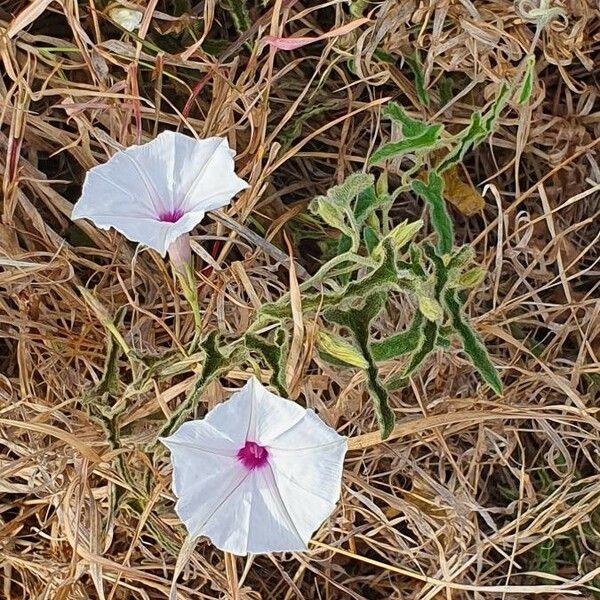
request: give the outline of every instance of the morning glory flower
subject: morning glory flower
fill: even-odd
[[[238,555],[305,550],[312,534],[332,512],[340,495],[343,463],[348,441],[328,426],[313,412],[268,391],[256,378],[252,378],[241,390],[209,412],[204,419],[186,422],[171,436],[160,440],[170,449],[173,466],[173,491],[177,497],[176,512],[185,525],[191,538],[206,536],[221,550]]]
[[[164,257],[168,251],[176,268],[180,269],[192,259],[188,234],[203,218],[206,212],[227,205],[235,194],[249,186],[235,174],[233,157],[236,153],[230,149],[226,138],[216,137],[198,140],[180,133],[165,131],[146,144],[134,145],[116,153],[105,163],[91,169],[87,174],[80,199],[74,205],[72,219],[88,218],[100,229],[114,228],[132,241],[141,243],[157,251]]]

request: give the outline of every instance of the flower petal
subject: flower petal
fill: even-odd
[[[187,422],[180,426],[171,436],[159,440],[171,449],[184,448],[192,448],[204,452],[210,452],[218,454],[226,454],[234,457],[239,448],[239,443],[231,438],[222,429],[215,427],[211,421],[212,419],[206,418],[202,420],[196,420]],[[218,405],[222,407],[225,403]],[[216,408],[210,414],[214,413]]]
[[[225,539],[232,538],[246,545],[247,529],[244,524],[243,513],[245,501],[243,500],[246,488],[246,482],[253,476],[237,463],[216,470],[206,479],[197,479],[185,488],[185,492],[179,498],[176,504],[176,512],[188,531],[189,535],[194,538],[203,535],[210,537],[220,534]],[[223,518],[223,514],[231,515],[234,512],[235,516]]]
[[[218,508],[240,485],[248,475],[248,471],[244,469],[237,458],[238,447],[225,435],[204,420],[198,420],[185,423],[170,437],[159,439],[170,449],[173,466],[173,490],[178,499],[176,506],[176,512],[190,533],[194,537],[202,534],[202,529]]]
[[[251,473],[227,498],[214,512],[201,529],[200,533],[210,538],[214,545],[224,551],[243,556],[249,553],[265,553],[285,551],[298,551],[305,550],[308,539],[302,538],[277,490],[277,487],[270,469],[259,469]]]
[[[305,413],[305,409],[293,402],[285,400],[270,392],[253,376],[241,390],[233,394],[229,400],[220,404],[210,411],[204,420],[228,436],[241,448],[248,439],[264,446],[269,445],[270,441],[292,427],[302,419]]]
[[[253,414],[253,387],[254,383],[251,378],[242,389],[232,395],[228,400],[218,405],[207,414],[203,421],[222,433],[222,435],[230,439],[237,449],[243,447],[247,439],[247,436]]]
[[[301,409],[302,413],[302,418],[294,423],[294,426],[281,431],[277,436],[271,437],[268,445],[273,451],[280,450],[283,452],[303,452],[306,450],[317,450],[333,446],[346,444],[346,438],[338,434],[334,429],[330,427],[319,418],[312,409]]]
[[[314,412],[309,410],[300,422],[276,438],[269,447],[270,463],[281,496],[299,532],[307,539],[332,512],[341,493],[341,481],[344,457],[347,449],[347,441],[319,419]]]
[[[280,494],[271,469],[265,468],[254,472],[252,502],[248,529],[249,533],[247,548],[247,552],[254,553],[261,553],[306,550],[309,538],[302,535],[289,512],[288,507]]]
[[[294,427],[305,415],[306,410],[296,403],[282,398],[272,393],[254,377],[246,385],[253,407],[253,417],[249,427],[248,438],[264,446],[269,446],[273,440],[286,431]]]
[[[174,154],[174,165],[173,178],[177,185],[175,192],[175,196],[178,200],[180,208],[185,212],[196,211],[200,210],[206,212],[227,205],[233,197],[238,192],[249,187],[247,183],[236,175],[234,159],[235,152],[230,149],[226,138],[214,137],[201,140],[196,140],[184,135],[179,135],[174,140],[173,148]]]

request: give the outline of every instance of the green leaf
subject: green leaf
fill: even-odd
[[[394,250],[389,240],[384,240],[382,246],[384,251],[384,255],[381,264],[368,276],[358,281],[351,282],[342,294],[335,294],[327,304],[332,305],[342,302],[348,298],[363,298],[375,291],[382,292],[386,292],[397,288],[399,284],[399,278],[396,266]],[[402,283],[409,284],[408,280]]]
[[[535,66],[536,64],[535,55],[528,56],[525,74],[521,85],[517,101],[519,105],[527,104],[531,98],[535,74]]]
[[[234,21],[238,33],[242,33],[246,31],[250,28],[251,24],[249,13],[245,0],[226,0],[225,7],[230,13]]]
[[[371,352],[369,344],[371,321],[382,311],[386,297],[380,293],[376,293],[364,297],[364,304],[358,308],[353,307],[346,310],[334,308],[326,310],[324,315],[326,319],[347,329],[352,335],[368,364],[365,372],[367,376],[367,385],[371,394],[378,423],[380,428],[382,439],[386,439],[392,432],[395,420],[395,416],[389,405],[387,391],[379,381],[378,370]]]
[[[253,334],[247,334],[244,338],[245,347],[251,352],[260,354],[271,371],[270,384],[285,398],[289,397],[286,387],[285,364],[287,341],[287,332],[281,327],[277,332],[274,344],[257,335]]]
[[[401,126],[401,131],[404,138],[414,138],[422,135],[427,131],[430,126],[426,123],[409,117],[402,107],[395,102],[390,102],[386,107],[383,114],[397,124]]]
[[[423,254],[420,248],[417,245],[413,244],[409,246],[410,262],[412,270],[416,275],[422,278],[426,278],[426,274],[423,268],[422,264]]]
[[[446,349],[450,348],[451,344],[450,340],[446,337],[444,336],[440,333],[438,333],[436,344],[439,347]]]
[[[408,365],[402,373],[396,375],[387,382],[387,389],[390,391],[403,388],[407,385],[409,378],[422,364],[435,348],[438,339],[439,339],[437,323],[423,318],[420,322],[420,329],[418,339],[418,345],[414,350]]]
[[[405,246],[420,230],[423,226],[423,221],[419,219],[419,220],[409,223],[405,220],[394,228],[389,234],[389,238],[390,238],[394,247],[399,250]]]
[[[355,207],[354,212],[357,222],[361,223],[366,217],[368,213],[377,202],[377,197],[374,184],[361,192],[358,196]]]
[[[355,17],[362,17],[364,11],[368,4],[368,0],[350,0],[350,13]]]
[[[490,108],[483,116],[478,112],[472,113],[469,127],[458,135],[458,143],[444,158],[437,166],[436,170],[441,174],[453,166],[462,161],[467,153],[477,145],[486,139],[493,131],[498,121],[502,109],[507,102],[510,90],[509,86],[504,82],[494,102]]]
[[[419,310],[423,315],[427,319],[431,321],[440,321],[443,316],[443,311],[441,306],[436,300],[425,295],[418,295]]]
[[[365,226],[363,230],[363,236],[366,248],[369,254],[372,254],[374,249],[378,246],[379,242],[379,237],[377,233],[373,228],[369,226]]]
[[[352,239],[348,236],[342,234],[339,239],[337,249],[337,254],[338,256],[348,251],[352,248]],[[350,272],[339,275],[339,280],[342,285],[347,285],[350,280],[351,276]]]
[[[454,234],[453,225],[447,210],[443,197],[443,179],[435,172],[430,172],[427,186],[419,180],[414,180],[411,185],[412,190],[418,195],[425,200],[429,208],[432,225],[438,236],[438,249],[441,254],[448,254],[452,249],[454,241]]]
[[[425,87],[424,74],[418,51],[413,56],[404,58],[413,73],[415,80],[415,91],[419,100],[424,107],[429,107],[429,98],[428,93]]]
[[[507,82],[503,82],[494,102],[490,108],[483,117],[483,123],[488,135],[493,131],[499,119],[500,113],[508,101],[511,89]]]
[[[319,331],[317,338],[319,354],[323,356],[327,361],[329,356],[335,360],[334,364],[340,364],[354,366],[363,369],[367,369],[369,364],[360,351],[351,344],[339,337],[323,331]]]
[[[482,122],[482,118],[480,112],[476,112],[471,115],[471,119],[469,127],[460,134],[458,139],[458,143],[445,157],[436,167],[437,173],[442,173],[463,160],[466,154],[478,143],[487,137],[488,133]]]
[[[201,395],[206,385],[221,374],[228,370],[234,365],[241,363],[241,358],[246,351],[245,347],[238,345],[232,349],[226,345],[218,331],[212,331],[201,344],[205,354],[201,372],[188,396],[173,413],[162,429],[159,435],[165,437],[169,435],[183,423],[189,416],[195,412]]]
[[[474,260],[475,256],[475,251],[471,246],[467,245],[463,245],[456,251],[454,253],[452,257],[448,262],[447,269],[460,269],[465,266],[470,262]]]
[[[432,150],[438,147],[443,125],[435,124],[428,126],[426,130],[419,136],[385,144],[373,153],[368,162],[371,165],[390,159],[400,157],[408,153],[430,150]]]
[[[423,249],[426,255],[434,266],[435,273],[434,288],[434,297],[439,301],[441,301],[442,292],[448,282],[450,273],[448,268],[445,263],[444,258],[438,255],[434,247],[428,242],[423,242]]]
[[[371,294],[375,291],[386,293],[396,289],[412,289],[413,281],[412,277],[398,273],[394,249],[389,240],[383,240],[383,257],[379,266],[364,278],[350,283],[342,290],[328,293],[306,294],[303,298],[303,309],[305,314],[328,307],[343,306],[353,302],[357,298],[361,299]],[[265,318],[279,320],[291,318],[291,307],[288,293],[275,302],[263,304],[259,313],[259,319]]]
[[[374,185],[374,176],[363,173],[356,173],[347,177],[343,183],[328,190],[327,195],[317,197],[309,204],[309,209],[313,214],[317,214],[329,225],[337,229],[350,238],[357,249],[360,238],[360,234],[358,224],[354,215],[353,204],[356,198]]]
[[[281,144],[281,152],[288,150],[297,138],[301,137],[305,124],[311,122],[320,115],[329,111],[336,106],[331,102],[316,104],[311,104],[296,114],[291,122],[281,133],[278,140]]]
[[[438,324],[434,321],[424,320],[422,327],[421,342],[422,342],[413,355],[406,369],[403,374],[404,378],[408,379],[409,376],[413,374],[435,348],[436,342],[438,335]]]
[[[118,362],[123,352],[123,348],[114,338],[110,330],[107,334],[107,356],[105,361],[104,372],[95,390],[98,395],[107,394],[113,397],[117,392],[119,381],[119,367]],[[115,325],[118,329],[122,325],[126,312],[126,307],[121,307],[115,314]]]
[[[439,94],[439,106],[445,106],[452,100],[453,96],[453,81],[451,77],[442,76],[439,80],[438,84]]]
[[[327,193],[327,197],[338,206],[342,208],[349,208],[351,204],[357,196],[369,188],[374,185],[374,175],[363,173],[355,173],[348,176],[342,184],[332,187]]]
[[[316,212],[326,224],[333,228],[337,229],[343,233],[351,239],[352,239],[352,230],[346,225],[344,213],[342,209],[330,201],[326,198],[321,198],[316,207]]]
[[[417,311],[408,329],[398,334],[392,336],[382,341],[371,343],[371,352],[373,357],[376,362],[391,360],[410,353],[417,349],[422,343],[422,331],[423,315]]]
[[[391,197],[386,193],[378,193],[374,186],[372,186],[359,194],[354,209],[355,218],[358,224],[361,224],[365,221],[377,210],[392,202]]]
[[[478,286],[484,279],[486,273],[484,269],[480,267],[476,267],[460,275],[456,281],[456,286],[460,289],[466,289]]]
[[[444,295],[444,302],[451,319],[451,323],[454,330],[460,338],[464,352],[468,355],[472,363],[485,381],[498,395],[502,395],[502,383],[496,369],[492,363],[485,347],[462,313],[460,303],[457,296],[457,292],[452,289],[447,289]]]

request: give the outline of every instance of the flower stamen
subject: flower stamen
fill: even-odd
[[[257,444],[251,441],[246,441],[245,445],[238,451],[237,456],[238,459],[246,469],[251,470],[263,467],[267,464],[269,453],[266,447]]]

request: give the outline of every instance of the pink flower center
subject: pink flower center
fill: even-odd
[[[176,223],[184,214],[184,211],[180,209],[174,209],[174,210],[166,212],[159,214],[159,220],[162,222]]]
[[[237,456],[238,459],[246,469],[251,470],[263,467],[267,464],[269,453],[266,448],[251,441],[246,441],[245,445],[238,451]]]

